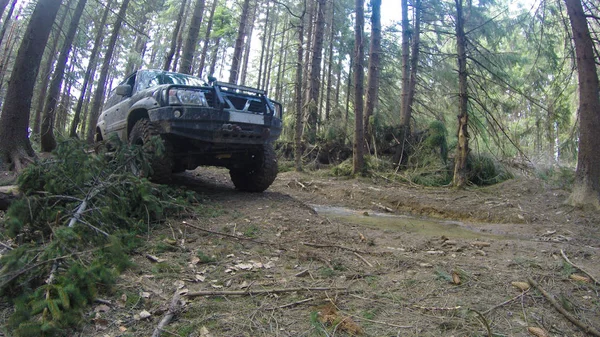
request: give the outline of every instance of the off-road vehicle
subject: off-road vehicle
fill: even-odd
[[[229,168],[231,179],[237,189],[252,192],[262,192],[271,185],[277,174],[277,160],[272,144],[280,135],[282,124],[282,107],[280,103],[270,100],[263,91],[243,86],[219,82],[213,79],[208,83],[194,76],[158,70],[140,70],[130,75],[111,92],[97,123],[95,137],[97,141],[108,140],[111,135],[116,135],[123,141],[142,146],[151,159],[151,172],[137,172],[159,182],[168,182],[172,174],[203,165]],[[163,151],[158,151],[156,135],[165,147]]]

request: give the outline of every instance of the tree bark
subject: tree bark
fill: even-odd
[[[62,2],[58,0],[38,0],[29,22],[23,39],[19,48],[7,91],[5,100],[0,118],[0,157],[4,163],[10,164],[17,172],[22,169],[24,162],[35,155],[28,137],[29,115],[34,86],[43,52],[48,40],[49,34]]]
[[[354,76],[354,91],[355,129],[353,149],[353,174],[362,174],[364,169],[364,136],[363,113],[364,101],[363,97],[364,91],[364,46],[363,42],[364,22],[364,0],[355,0],[356,13],[355,24],[355,45]]]
[[[466,63],[467,59],[466,50],[466,36],[464,30],[464,17],[463,13],[462,0],[455,0],[457,12],[456,23],[457,48],[458,60],[459,90],[459,104],[458,127],[457,136],[458,140],[455,161],[453,184],[456,187],[461,188],[465,186],[467,182],[467,159],[470,151],[469,146],[468,121],[468,108],[467,75]]]
[[[189,29],[187,35],[186,41],[182,52],[181,61],[179,68],[180,73],[188,74],[192,74],[192,65],[195,51],[199,35],[200,26],[202,21],[205,4],[205,0],[197,0],[195,5],[193,14]]]
[[[0,0],[0,19],[2,18],[4,11],[9,1],[10,0]]]
[[[244,0],[237,36],[235,43],[234,52],[231,65],[230,72],[229,82],[236,84],[238,80],[239,71],[243,48],[244,41],[245,37],[247,17],[249,13],[249,0]]]
[[[68,58],[78,25],[87,1],[88,0],[79,0],[71,17],[71,21],[61,49],[45,100],[44,110],[42,115],[41,142],[41,150],[44,152],[50,152],[56,148],[56,142],[54,134],[55,111],[61,87]]]
[[[328,121],[331,111],[331,92],[333,87],[332,83],[333,71],[334,42],[335,34],[335,4],[333,1],[331,4],[331,12],[329,25],[330,30],[328,52],[328,62],[327,83],[325,103],[325,121]]]
[[[48,87],[46,85],[49,81],[53,64],[54,64],[55,57],[64,23],[67,17],[67,11],[65,11],[61,18],[57,29],[53,30],[49,39],[51,41],[50,46],[45,53],[47,56],[45,62],[43,56],[40,69],[38,73],[37,86],[34,86],[34,93],[34,97],[38,100],[34,100],[35,104],[33,127],[33,134],[37,142],[37,136],[40,136],[41,128],[41,119]],[[36,97],[35,95],[35,91],[39,91]]]
[[[600,127],[600,102],[599,91],[600,87],[593,49],[593,43],[584,11],[580,0],[565,0],[572,30],[573,39],[575,46],[576,62],[578,73],[579,101],[579,118],[580,122],[579,133],[579,146],[577,167],[573,190],[567,202],[572,205],[583,206],[591,206],[598,210],[600,209],[600,150],[600,138],[598,134]]]
[[[105,87],[111,60],[122,23],[124,17],[130,0],[123,0],[116,18],[115,21],[108,45],[101,68],[99,77],[92,104],[92,107],[89,114],[87,137],[87,141],[91,144],[94,140],[96,125],[101,107],[104,99],[105,91]]]
[[[367,81],[367,91],[365,111],[364,115],[365,145],[368,146],[371,142],[371,137],[373,133],[372,126],[370,122],[370,117],[373,116],[375,109],[377,105],[379,85],[381,42],[381,0],[371,0],[372,11],[371,20],[372,33],[371,34],[370,52],[369,63],[369,69]]]
[[[263,70],[263,66],[265,62],[265,53],[267,49],[267,34],[268,36],[267,30],[270,23],[270,13],[271,8],[268,1],[267,5],[267,9],[265,17],[263,33],[262,35],[261,50],[259,62],[259,67],[257,75],[257,88],[262,88],[262,81],[264,72]]]
[[[242,67],[240,78],[240,84],[246,85],[247,71],[250,58],[251,48],[251,42],[253,33],[254,25],[259,5],[258,3],[255,3],[253,9],[251,9],[252,13],[248,18],[249,21],[246,24],[246,32],[245,34],[247,38],[245,45],[243,54]]]
[[[213,0],[207,25],[206,32],[202,49],[200,57],[198,73],[198,77],[202,77],[206,60],[207,53],[211,35],[213,23],[215,11],[218,4],[218,0]]]

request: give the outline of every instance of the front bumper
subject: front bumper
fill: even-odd
[[[162,133],[212,143],[245,144],[263,144],[275,141],[280,136],[282,127],[281,119],[271,115],[264,115],[232,110],[218,109],[207,107],[168,106],[149,110],[150,120],[160,127]]]

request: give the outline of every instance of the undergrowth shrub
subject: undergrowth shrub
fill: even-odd
[[[127,254],[141,245],[138,236],[167,216],[187,210],[190,202],[197,203],[195,194],[153,184],[130,173],[131,160],[143,159],[145,154],[140,148],[116,144],[116,150],[109,155],[88,154],[84,143],[72,140],[60,143],[53,158],[37,162],[27,167],[17,181],[24,197],[12,204],[6,214],[3,235],[11,238],[17,247],[5,253],[0,259],[0,297],[14,306],[14,312],[8,321],[8,329],[16,336],[57,336],[68,335],[70,330],[79,324],[84,309],[101,293],[110,292],[117,274],[132,265]]]
[[[475,185],[480,186],[493,185],[513,178],[513,174],[503,165],[490,156],[485,154],[470,154],[467,159],[468,178],[469,182]]]

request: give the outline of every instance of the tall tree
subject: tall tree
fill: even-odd
[[[101,68],[99,77],[93,99],[92,106],[89,115],[87,135],[87,141],[91,143],[94,140],[96,124],[103,101],[105,93],[105,89],[106,81],[108,76],[109,68],[112,57],[119,34],[123,20],[125,16],[130,0],[123,0],[115,20],[113,28]]]
[[[364,167],[364,134],[363,115],[364,101],[363,97],[364,91],[364,7],[364,0],[355,0],[356,15],[355,20],[354,76],[354,100],[355,124],[353,150],[353,174],[362,174]]]
[[[304,41],[304,23],[306,11],[307,0],[304,0],[303,5],[303,11],[301,15],[297,17],[298,21],[297,25],[298,39],[296,59],[296,68],[294,86],[295,95],[294,96],[295,119],[294,138],[294,149],[295,171],[302,171],[302,144],[303,122],[303,96],[302,92],[303,74]]]
[[[101,19],[98,25],[93,47],[89,57],[89,62],[85,72],[82,86],[80,89],[80,95],[76,105],[72,122],[70,128],[69,137],[77,137],[77,129],[79,125],[81,117],[81,113],[85,97],[90,87],[89,82],[93,77],[93,73],[95,73],[96,65],[100,48],[103,40],[105,27],[113,0],[108,0]],[[83,129],[82,133],[86,131]]]
[[[215,11],[218,4],[218,0],[213,0],[206,29],[206,33],[204,38],[202,50],[200,56],[199,66],[198,73],[198,77],[202,77],[206,60],[207,53],[211,35],[213,23]]]
[[[0,31],[0,44],[2,44],[3,39],[7,29],[11,21],[12,16],[15,8],[16,6],[17,0],[13,0],[5,19],[2,25],[2,27]],[[7,3],[8,3],[8,0],[4,0],[4,5],[2,8],[2,13],[3,13]],[[2,15],[0,12],[0,17],[1,19]]]
[[[306,139],[311,143],[315,142],[316,138],[317,127],[319,108],[318,104],[319,100],[321,67],[322,59],[322,55],[324,40],[325,12],[326,0],[318,0],[316,10],[316,21],[314,41],[311,48],[311,52],[312,58],[310,64],[308,95],[307,106],[307,122]]]
[[[378,98],[380,66],[381,40],[381,0],[371,0],[372,11],[371,20],[371,27],[372,31],[371,35],[369,63],[369,69],[367,81],[367,89],[366,104],[364,116],[365,144],[370,144],[372,133],[372,126],[369,120],[374,113]]]
[[[71,17],[71,21],[61,49],[45,100],[44,110],[42,115],[41,142],[41,150],[44,152],[49,152],[55,149],[56,145],[56,141],[54,135],[55,112],[59,94],[72,44],[87,0],[79,0]]]
[[[237,37],[235,42],[234,51],[231,64],[229,82],[232,83],[237,83],[240,69],[240,64],[241,62],[244,43],[246,28],[246,23],[248,18],[250,7],[250,0],[244,0],[240,19],[240,23],[238,29]]]
[[[180,73],[188,74],[192,74],[192,65],[199,35],[200,27],[203,18],[203,14],[205,5],[205,0],[197,0],[195,5],[193,14],[189,29],[188,30],[187,37],[183,48],[179,70]]]
[[[594,54],[594,45],[583,8],[580,0],[565,0],[572,30],[573,40],[575,45],[576,61],[578,73],[579,99],[579,118],[580,122],[579,135],[579,148],[575,182],[568,202],[573,205],[590,205],[600,210],[600,150],[600,138],[597,134],[600,130],[600,106],[598,70],[596,64],[596,58]]]
[[[163,70],[167,71],[170,70],[172,60],[176,50],[177,46],[177,37],[180,32],[186,5],[187,0],[182,0],[176,21],[175,28],[174,28],[172,36],[170,40],[170,46],[164,61]]]
[[[2,111],[0,118],[0,157],[4,163],[11,164],[16,171],[20,171],[27,159],[36,157],[28,137],[29,115],[34,86],[43,52],[48,40],[50,31],[62,2],[58,0],[39,0],[32,14],[22,41],[18,51]]]
[[[460,188],[464,187],[467,182],[467,159],[470,151],[469,146],[468,119],[468,114],[467,69],[466,65],[467,59],[466,47],[467,43],[464,27],[463,0],[455,0],[456,6],[456,24],[457,52],[459,84],[458,105],[459,111],[458,118],[457,145],[454,170],[453,185]]]

